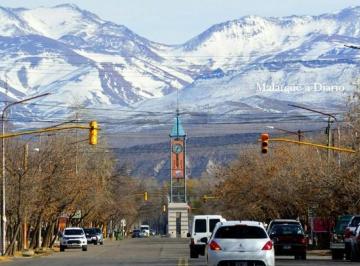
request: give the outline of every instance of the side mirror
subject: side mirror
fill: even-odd
[[[207,237],[203,237],[205,238],[201,238],[200,241],[201,242],[207,244],[208,240]]]
[[[191,235],[188,231],[187,236],[187,237],[191,237]]]

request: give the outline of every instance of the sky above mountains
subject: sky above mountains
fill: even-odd
[[[239,18],[246,15],[275,16],[304,15],[318,15],[323,13],[334,12],[349,6],[360,5],[359,0],[286,0],[254,0],[250,1],[244,0],[185,0],[179,1],[157,0],[106,0],[102,1],[88,0],[34,0],[30,1],[22,0],[1,0],[1,6],[17,8],[18,7],[33,8],[41,6],[52,6],[65,3],[72,3],[78,5],[80,8],[88,10],[98,15],[103,19],[125,25],[137,33],[153,41],[170,44],[179,44],[185,42],[210,26],[221,22]]]

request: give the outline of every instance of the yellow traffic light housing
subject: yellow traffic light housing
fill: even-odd
[[[268,153],[269,141],[269,134],[267,133],[262,133],[261,136],[261,152],[264,154]]]
[[[90,146],[91,145],[95,145],[97,144],[98,132],[98,125],[96,121],[91,121],[90,124],[89,141]]]
[[[206,203],[207,201],[207,195],[204,195],[202,199],[203,199],[203,203]]]
[[[148,201],[148,193],[146,190],[144,193],[144,200],[147,201]]]

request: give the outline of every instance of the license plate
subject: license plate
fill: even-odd
[[[248,265],[247,262],[237,262],[236,261],[235,266],[247,266]]]
[[[284,249],[288,250],[292,248],[291,247],[290,245],[287,245],[283,246],[283,250]]]

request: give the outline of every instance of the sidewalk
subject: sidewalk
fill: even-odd
[[[307,254],[309,255],[322,256],[331,256],[331,251],[327,249],[323,250],[307,250]]]

